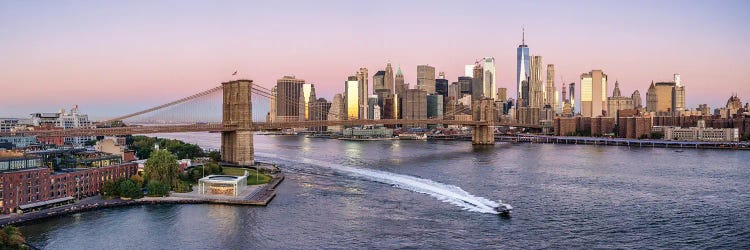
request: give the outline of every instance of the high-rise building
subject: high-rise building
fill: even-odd
[[[448,90],[447,99],[450,100],[457,100],[461,95],[460,82],[454,82],[449,85]]]
[[[276,121],[280,122],[297,121],[304,119],[304,113],[300,113],[300,102],[303,96],[303,85],[305,84],[305,80],[296,78],[293,76],[283,76],[282,78],[277,80],[276,91],[277,89],[276,100]]]
[[[425,91],[429,94],[435,94],[435,68],[431,66],[427,65],[417,65],[417,88]]]
[[[377,71],[373,76],[373,93],[377,93],[378,91],[383,89],[387,89],[386,86],[385,79],[386,71]]]
[[[478,63],[474,66],[473,72],[472,85],[471,89],[472,91],[471,96],[471,100],[479,100],[485,95],[484,90],[483,84],[484,76],[484,71],[482,66]]]
[[[483,90],[483,97],[490,98],[496,98],[496,78],[495,61],[494,57],[487,57],[484,59]]]
[[[435,90],[436,94],[438,94],[444,96],[448,96],[449,81],[447,79],[441,78],[443,79],[436,79]]]
[[[473,70],[475,65],[473,64],[469,64],[471,65],[465,65],[465,69],[464,76],[467,77],[472,77],[473,75]]]
[[[315,100],[310,103],[310,109],[309,121],[324,121],[328,119],[329,113],[331,109],[332,103],[328,102],[325,98],[320,98]],[[310,130],[313,131],[326,131],[328,127],[324,126],[318,126],[316,127],[311,127]]]
[[[547,79],[545,87],[545,105],[549,105],[555,112],[558,108],[557,95],[556,96],[557,91],[555,85],[554,79],[555,73],[554,68],[554,64],[547,64]]]
[[[331,121],[340,120],[346,120],[346,114],[344,100],[343,95],[337,92],[334,96],[328,115],[327,120],[333,120]],[[332,126],[327,129],[339,132],[343,130],[342,126]]]
[[[602,72],[602,70],[593,70],[581,75],[581,115],[584,117],[598,117],[606,114],[607,110],[607,99],[606,95],[607,83],[607,75]]]
[[[634,105],[632,97],[628,97],[622,96],[619,86],[619,82],[616,81],[612,96],[607,99],[607,117],[619,117],[618,111],[629,109],[634,109]]]
[[[672,104],[672,109],[676,112],[681,112],[685,110],[685,87],[683,86],[681,82],[680,75],[678,74],[674,74],[674,78],[675,86],[673,89]]]
[[[646,104],[646,111],[649,112],[657,112],[658,106],[657,108],[658,100],[656,92],[656,88],[654,82],[652,81],[647,91],[646,96],[647,101]]]
[[[359,84],[357,80],[357,76],[349,76],[347,81],[345,83],[344,101],[345,109],[345,120],[354,120],[359,119]]]
[[[443,115],[443,96],[439,95],[427,95],[427,111],[426,109],[428,119],[433,118],[441,118]]]
[[[374,120],[378,120],[381,118],[379,102],[378,97],[377,95],[370,95],[367,102],[368,106],[368,110],[367,119]]]
[[[530,66],[529,47],[525,43],[525,30],[522,30],[522,43],[518,46],[517,51],[517,89],[517,102],[516,106],[528,105],[528,94],[523,94],[523,81],[528,81],[530,73]]]
[[[542,77],[542,68],[541,70],[542,62],[542,56],[532,56],[531,63],[531,75],[529,85],[529,107],[533,107],[540,108],[544,107],[544,100],[545,98]]]
[[[301,99],[302,105],[304,109],[304,120],[310,120],[310,103],[317,100],[317,97],[316,97],[314,84],[306,83],[304,84],[303,85],[303,96]]]
[[[570,95],[569,101],[571,105],[571,110],[574,114],[575,112],[575,107],[576,103],[575,98],[575,83],[573,82],[569,84],[569,97]]]
[[[473,78],[472,76],[467,76],[459,77],[458,79],[459,89],[459,93],[456,98],[461,98],[463,94],[466,94],[471,95],[472,93],[472,86]]]
[[[403,99],[402,106],[403,113],[401,114],[404,119],[427,119],[427,95],[426,91],[419,89],[408,89]]]
[[[497,90],[497,94],[495,98],[496,101],[500,101],[504,102],[508,100],[507,93],[507,88],[498,88]]]
[[[394,77],[392,67],[390,62],[388,62],[386,67],[385,74],[384,79],[385,77],[384,86],[385,84],[384,88],[390,90],[391,93],[393,93],[395,88],[394,87]]]
[[[631,97],[633,101],[634,107],[635,109],[639,109],[643,107],[643,105],[640,92],[637,90],[636,90],[632,93]]]
[[[358,98],[359,112],[358,110],[359,119],[367,119],[367,99],[369,95],[368,84],[369,77],[367,68],[360,68],[356,76],[359,84],[358,89],[359,93]]]
[[[403,95],[406,91],[408,88],[404,82],[404,77],[401,70],[400,65],[395,76],[395,93],[399,95]]]

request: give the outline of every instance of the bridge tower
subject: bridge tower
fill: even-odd
[[[472,113],[472,117],[473,121],[477,121],[486,122],[487,125],[478,125],[474,126],[473,130],[472,139],[472,144],[477,145],[494,145],[495,141],[493,123],[494,125],[494,109],[493,107],[494,103],[493,99],[489,98],[482,98],[482,99],[473,101]]]
[[[252,80],[236,80],[222,83],[223,90],[222,121],[223,125],[228,126],[234,126],[236,130],[222,132],[221,151],[221,155],[222,161],[233,165],[246,166],[254,165],[253,131],[251,131],[252,123],[252,104],[251,96]]]

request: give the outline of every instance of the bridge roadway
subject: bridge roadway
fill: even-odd
[[[102,128],[77,128],[61,130],[39,130],[12,132],[0,132],[0,136],[12,136],[16,135],[35,136],[61,136],[65,137],[88,136],[110,136],[140,134],[169,133],[182,132],[203,132],[242,131],[254,131],[275,130],[287,128],[326,126],[340,126],[383,125],[406,125],[429,124],[460,125],[470,126],[491,125],[487,122],[481,121],[464,121],[431,119],[417,120],[391,119],[384,119],[382,120],[364,120],[310,121],[280,122],[254,122],[250,128],[239,128],[234,125],[227,125],[219,123],[208,123],[181,125],[157,125]],[[539,126],[508,123],[494,123],[493,126],[512,126],[532,128],[536,128]]]

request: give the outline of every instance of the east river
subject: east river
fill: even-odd
[[[211,205],[159,205],[99,210],[41,221],[21,228],[31,245],[47,249],[232,249],[427,248],[431,249],[626,248],[750,248],[750,153],[746,151],[716,150],[686,150],[579,145],[529,144],[499,144],[489,147],[475,147],[464,141],[374,141],[360,142],[307,138],[300,136],[263,136],[255,135],[256,159],[278,163],[287,178],[277,189],[277,197],[266,207]],[[206,133],[159,135],[179,139],[211,148],[219,148],[219,135]],[[502,203],[510,204],[514,208],[510,219],[493,214],[492,207]]]

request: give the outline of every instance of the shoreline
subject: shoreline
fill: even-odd
[[[97,210],[131,206],[147,205],[170,204],[216,204],[246,206],[267,206],[270,202],[276,196],[275,189],[285,178],[283,174],[279,173],[274,175],[271,181],[260,187],[245,199],[223,198],[219,196],[208,198],[191,198],[175,196],[159,197],[148,197],[132,200],[124,200],[120,198],[104,199],[100,196],[94,196],[85,198],[75,203],[47,209],[20,214],[5,214],[0,217],[0,227],[11,225],[21,225],[30,223],[41,220]]]
[[[750,150],[750,142],[717,142],[695,141],[680,141],[658,140],[647,140],[619,138],[591,137],[550,136],[538,135],[520,135],[516,136],[502,136],[496,137],[496,141],[515,143],[532,143],[555,144],[589,145],[612,146],[621,146],[645,148],[659,148],[682,149],[710,149],[733,150]]]

